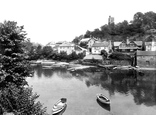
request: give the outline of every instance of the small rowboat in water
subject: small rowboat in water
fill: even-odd
[[[66,106],[67,106],[66,101],[67,103],[67,99],[66,98],[62,98],[56,102],[56,105],[55,103],[52,109],[52,115],[57,114],[65,110]]]
[[[110,104],[110,100],[108,98],[102,94],[97,94],[97,99],[102,103],[106,104]]]
[[[67,99],[66,98],[62,98],[56,102],[56,105],[55,103],[52,109],[52,114],[55,115],[53,114],[58,114],[65,110],[66,106],[67,106],[66,101],[67,103]]]

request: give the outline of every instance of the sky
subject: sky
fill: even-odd
[[[30,38],[30,42],[38,43],[44,45],[50,42],[67,41],[71,41],[77,36],[84,35],[87,30],[92,31],[97,28],[99,28],[104,25],[108,23],[108,17],[110,16],[114,17],[115,24],[125,20],[129,21],[133,20],[134,13],[140,12],[145,13],[149,11],[156,12],[155,0],[0,0],[0,22],[4,22],[5,20],[9,21],[13,21],[17,22],[20,27],[24,25],[24,29],[27,33],[27,37]]]

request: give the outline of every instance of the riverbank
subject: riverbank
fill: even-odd
[[[91,64],[91,65],[87,63],[88,64],[81,63],[83,64],[76,62],[78,61],[74,62],[68,62],[70,63],[66,62],[63,62],[51,60],[33,60],[29,62],[33,65],[35,64],[38,65],[46,65],[50,66],[54,65],[58,65],[58,68],[60,64],[60,67],[64,66],[62,67],[66,66],[70,69],[68,70],[84,69],[89,68],[93,66],[98,66],[98,64]],[[138,70],[156,70],[156,68],[151,68],[143,67],[139,67],[135,66],[137,67],[132,67]],[[116,65],[112,66],[114,65],[109,66],[107,63],[107,65],[103,64],[99,64],[105,67],[103,68],[109,68],[109,69],[113,67],[111,66],[116,67],[126,67],[123,65],[124,66],[118,65]]]

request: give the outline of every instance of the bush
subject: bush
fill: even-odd
[[[113,52],[113,53],[109,55],[110,60],[111,59],[122,60],[131,60],[131,56],[130,55],[118,52]]]

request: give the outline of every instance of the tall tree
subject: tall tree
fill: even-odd
[[[26,82],[26,77],[30,77],[32,76],[32,72],[30,68],[29,63],[26,59],[23,43],[27,38],[26,37],[26,32],[22,30],[24,29],[23,26],[17,26],[17,22],[7,21],[3,21],[5,22],[0,24],[0,44],[1,48],[0,63],[0,70],[1,74],[0,79],[0,114],[3,114],[3,112],[14,112],[15,114],[26,115],[41,115],[45,114],[45,109],[43,109],[41,104],[39,103],[41,102],[36,102],[34,101],[38,98],[38,94],[32,94],[32,89],[28,87],[27,80]]]

